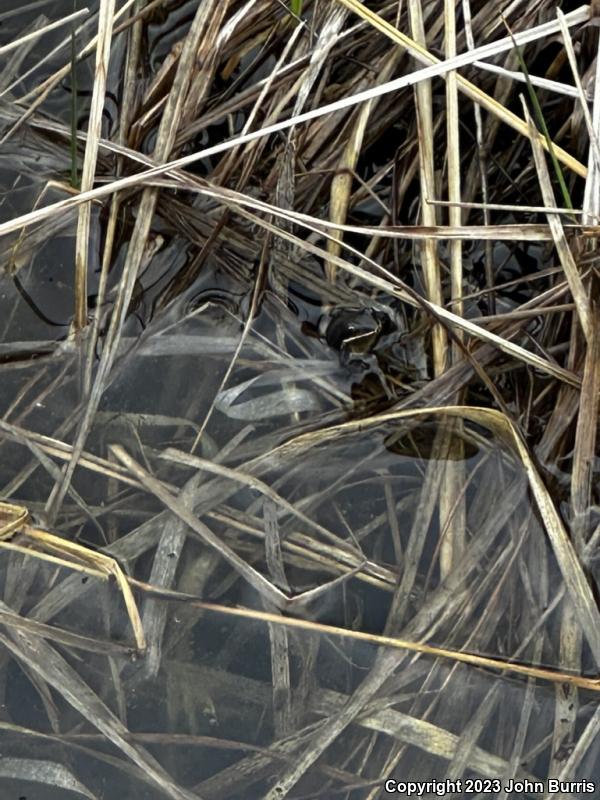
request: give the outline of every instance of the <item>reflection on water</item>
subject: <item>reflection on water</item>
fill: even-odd
[[[99,412],[86,449],[106,459],[110,443],[119,442],[173,491],[182,491],[199,519],[225,545],[292,595],[315,592],[295,613],[310,620],[382,633],[400,581],[405,585],[396,624],[402,636],[474,652],[515,656],[520,662],[559,665],[554,628],[566,604],[556,563],[528,496],[526,476],[510,452],[483,429],[466,425],[463,438],[467,548],[461,563],[442,580],[439,565],[440,538],[438,497],[423,517],[428,471],[445,465],[431,460],[432,442],[446,423],[439,417],[356,427],[348,433],[298,438],[298,445],[277,446],[350,411],[352,375],[327,344],[311,337],[301,339],[301,323],[286,315],[286,336],[302,341],[303,359],[290,357],[277,339],[278,314],[267,304],[250,334],[224,389],[220,386],[240,337],[241,322],[230,308],[213,301],[181,305],[182,315],[149,327],[138,345],[125,344],[123,359]],[[156,754],[167,770],[203,797],[262,797],[279,767],[310,741],[311,733],[360,691],[367,694],[370,711],[342,730],[326,759],[309,771],[301,786],[309,793],[324,780],[344,781],[327,772],[353,751],[375,743],[362,775],[367,783],[379,774],[395,736],[405,745],[397,763],[405,779],[443,775],[457,756],[458,736],[477,719],[486,719],[471,755],[474,774],[492,776],[513,770],[515,739],[495,733],[523,726],[524,703],[529,709],[516,775],[540,775],[545,757],[539,746],[553,731],[554,688],[543,684],[530,688],[521,679],[397,652],[383,688],[368,686],[379,654],[372,645],[294,630],[288,632],[171,603],[152,601],[140,595],[149,631],[159,631],[157,671],[118,652],[111,656],[113,671],[105,670],[106,656],[62,647],[76,673],[126,722],[137,745]],[[215,551],[173,520],[144,492],[81,467],[73,487],[86,505],[68,507],[60,521],[63,534],[105,547],[145,581],[156,571],[155,548],[178,567],[171,587],[227,605],[265,608],[255,589]],[[25,594],[4,593],[6,603],[40,621],[108,642],[127,643],[130,635],[117,593],[95,597],[99,586],[39,564],[32,569]],[[27,388],[39,366],[14,372],[2,395],[3,409],[21,392],[21,423],[32,428],[52,422],[49,428],[66,430],[78,394],[68,387],[77,379],[73,370],[52,386],[53,370],[43,371],[35,390]],[[18,491],[36,509],[52,481],[21,446],[4,441],[5,483],[17,468],[24,477]],[[71,754],[79,777],[93,787],[99,768],[106,786],[140,796],[158,797],[134,775],[93,763],[77,749]],[[189,452],[206,421],[199,454],[261,481],[250,484],[160,457],[162,453]],[[76,723],[81,713],[59,707],[68,750],[84,745],[96,752],[100,734]],[[32,695],[25,715],[8,706],[19,724],[46,731],[49,709]],[[273,684],[275,642],[290,674],[283,685]],[[11,694],[31,695],[31,688],[12,671],[8,677]],[[27,406],[27,398],[48,386],[42,414]],[[298,730],[274,761],[261,752]],[[281,574],[267,538],[275,526],[279,543]],[[6,586],[19,567],[2,555]],[[40,747],[39,757],[59,758],[49,744]],[[497,489],[497,502],[489,504],[491,486]],[[263,484],[276,494],[267,498]]]
[[[256,304],[252,294],[263,247],[247,219],[233,224],[214,200],[197,197],[188,203],[173,195],[162,197],[116,355],[60,515],[48,520],[48,501],[71,452],[84,407],[84,351],[70,335],[76,215],[67,215],[0,239],[0,496],[26,504],[39,526],[50,525],[65,538],[112,555],[132,579],[148,642],[147,654],[135,654],[127,609],[117,585],[55,561],[0,547],[1,746],[0,797],[183,798],[263,798],[278,776],[315,752],[294,797],[374,798],[387,774],[406,780],[440,780],[451,776],[532,779],[546,777],[558,721],[574,709],[572,689],[533,681],[310,630],[310,621],[562,669],[566,617],[575,640],[581,634],[581,609],[573,607],[530,492],[530,477],[508,446],[480,424],[457,424],[439,414],[393,419],[393,411],[428,401],[417,393],[432,373],[427,354],[428,326],[415,325],[397,299],[323,286],[315,259],[274,253],[288,292],[284,299],[267,275]],[[45,108],[54,120],[49,131],[36,118],[0,148],[0,222],[67,196],[70,165],[63,138],[70,122],[70,83],[67,78]],[[596,777],[596,700],[583,692],[559,754],[570,779]],[[152,79],[192,22],[196,1],[158,6],[149,25],[145,57]],[[94,355],[94,371],[102,354],[137,210],[127,197],[116,227],[114,253]],[[259,78],[267,74],[273,58],[254,42],[238,61],[234,52],[215,81],[224,94],[243,84],[256,57]],[[189,598],[294,616],[308,623],[304,630],[194,607]],[[108,212],[94,207],[88,285],[90,309],[95,309]],[[47,3],[9,17],[21,5],[6,0],[0,12],[0,45],[49,10]],[[19,96],[69,60],[64,48],[22,83]],[[237,129],[244,115],[210,119],[197,140]],[[444,554],[456,518],[465,532],[459,558],[449,566]],[[78,68],[81,124],[88,112],[91,71],[87,63]],[[22,72],[66,36],[63,30],[26,54],[19,68]],[[460,477],[460,490],[450,511],[444,492],[448,475]],[[578,668],[594,673],[594,660],[582,635]],[[148,80],[140,89],[147,101],[162,102],[163,90]],[[103,152],[98,174],[112,177],[116,161]],[[155,125],[138,128],[140,146],[151,147]],[[202,261],[203,246],[219,226],[218,246]],[[15,108],[0,106],[1,128],[15,122]],[[156,597],[148,586],[164,586],[178,596]],[[52,14],[71,11],[67,2],[52,5]],[[124,467],[116,444],[135,460]],[[103,133],[114,132],[114,120],[105,119]],[[114,76],[108,82],[114,97],[120,91]],[[507,280],[516,265],[506,259]]]

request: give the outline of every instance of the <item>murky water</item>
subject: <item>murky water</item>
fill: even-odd
[[[405,328],[400,310],[388,297],[368,312],[343,298],[333,312],[300,279],[290,280],[287,304],[268,292],[231,369],[250,306],[252,287],[238,240],[226,242],[238,271],[227,271],[216,257],[175,301],[165,302],[165,288],[197,251],[180,235],[168,235],[162,217],[153,230],[157,249],[137,288],[113,375],[95,416],[80,465],[55,526],[64,537],[111,555],[137,580],[152,584],[169,573],[172,589],[221,604],[274,611],[273,604],[230,559],[233,552],[286,595],[296,597],[289,610],[308,625],[301,630],[218,614],[135,590],[151,646],[147,657],[134,659],[131,623],[118,585],[23,553],[0,553],[2,609],[52,627],[42,636],[7,625],[1,632],[0,796],[10,798],[258,798],[362,692],[365,704],[346,720],[293,796],[366,798],[390,763],[400,764],[402,780],[442,779],[455,773],[491,778],[546,776],[559,687],[398,650],[395,656],[369,642],[311,632],[310,621],[381,634],[393,606],[395,630],[410,640],[559,668],[560,616],[573,613],[573,629],[580,630],[523,468],[508,445],[480,426],[466,424],[458,454],[436,457],[436,446],[450,422],[440,416],[357,423],[373,409],[387,408],[386,377],[413,382],[429,377],[423,343]],[[25,504],[39,522],[68,452],[40,435],[71,444],[82,402],[80,355],[67,340],[72,313],[75,216],[67,215],[35,229],[0,238],[0,416],[7,425],[0,443],[0,496]],[[0,147],[0,222],[65,196],[64,187],[48,186],[50,178],[69,181],[69,149],[33,124]],[[439,481],[444,468],[459,469],[465,486],[460,506],[467,538],[464,556],[445,576],[440,569]],[[156,70],[189,25],[196,3],[184,3],[150,26],[148,61]],[[44,4],[10,17],[22,4],[5,0],[0,11],[0,46],[44,13],[70,12],[72,4]],[[154,478],[202,523],[193,531],[172,515],[142,481]],[[69,81],[44,108],[66,126],[70,125]],[[31,49],[18,68],[24,72],[66,36],[58,30]],[[587,749],[569,778],[598,777],[596,743]],[[116,443],[130,453],[146,477],[114,471]],[[69,59],[67,48],[23,82],[29,90]],[[80,127],[86,118],[91,76],[87,65],[78,70]],[[576,733],[593,728],[598,703],[581,703]],[[100,239],[96,232],[89,278],[90,305],[97,291]],[[120,238],[108,291],[114,290],[127,248],[128,230]],[[517,256],[499,252],[507,281],[519,267]],[[14,122],[13,111],[0,107],[0,130]],[[584,640],[581,665],[593,672],[593,659]],[[199,213],[216,217],[214,205],[198,203]],[[216,471],[187,453],[237,472]],[[202,525],[222,547],[209,546]],[[25,442],[23,430],[40,436]],[[573,754],[568,740],[564,760]]]

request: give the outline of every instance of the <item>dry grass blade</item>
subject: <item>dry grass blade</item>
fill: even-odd
[[[480,69],[488,71],[522,83],[530,82],[532,86],[552,92],[572,97],[580,97],[577,89],[569,85],[531,75],[526,78],[524,74],[513,70],[509,70],[502,67],[484,62],[478,61],[473,65]]]
[[[576,744],[570,752],[569,756],[563,763],[560,771],[557,776],[557,780],[568,781],[569,777],[575,774],[578,766],[592,745],[597,739],[600,729],[600,709],[596,709],[581,735],[580,735]],[[556,793],[546,793],[542,800],[550,800]]]
[[[91,800],[97,800],[97,796],[90,792],[65,766],[53,761],[37,759],[29,759],[5,757],[0,764],[0,777],[20,781],[25,781],[50,787],[51,791],[61,791]]]
[[[593,465],[596,449],[599,394],[600,390],[599,333],[597,313],[592,315],[592,339],[587,344],[584,366],[584,376],[579,401],[571,479],[571,526],[573,542],[580,557],[586,563],[586,548],[591,536],[590,517],[593,494]],[[557,696],[552,752],[551,775],[556,776],[562,772],[561,746],[567,738],[574,738],[580,709],[580,700],[574,686]],[[562,615],[560,633],[560,663],[566,669],[580,670],[582,659],[582,632],[576,622],[574,608],[568,607]]]
[[[84,8],[40,28],[7,44],[0,47],[0,56],[36,39],[45,34],[79,19],[89,14],[89,8]]]
[[[520,212],[525,214],[532,213],[543,213],[552,212],[557,214],[561,214],[575,216],[580,216],[584,214],[583,209],[572,209],[564,207],[552,207],[528,205],[515,205],[499,203],[483,202],[468,202],[462,201],[458,203],[451,203],[450,201],[436,200],[427,200],[435,205],[451,207],[455,205],[461,208],[468,209],[472,209],[508,211]]]
[[[352,130],[351,136],[341,156],[336,173],[331,183],[330,202],[330,221],[337,224],[343,224],[347,216],[353,180],[353,174],[360,152],[371,109],[372,104],[369,100],[360,109]],[[339,255],[341,250],[339,242],[328,240],[326,249],[334,255]],[[327,276],[331,283],[335,281],[336,270],[335,265],[327,263]],[[341,232],[336,231],[333,238],[341,238]]]
[[[14,612],[0,610],[0,623],[7,628],[13,628],[64,646],[87,652],[126,657],[132,657],[132,648],[116,642],[104,641],[92,637],[81,635],[53,626],[42,623],[19,615]],[[95,577],[101,577],[102,573],[94,572]]]
[[[386,422],[421,418],[433,415],[445,415],[474,422],[486,426],[508,443],[517,453],[527,475],[539,511],[580,624],[596,661],[600,668],[600,614],[587,578],[564,525],[526,447],[521,435],[512,422],[500,412],[490,409],[460,406],[449,406],[441,408],[414,409],[384,413],[371,418],[345,423],[320,432],[304,434],[282,445],[271,454],[303,450],[325,440]]]
[[[355,795],[376,800],[388,778],[503,778],[498,800],[508,800],[508,780],[596,779],[591,749],[599,726],[591,706],[600,695],[600,613],[596,596],[599,492],[596,424],[600,400],[596,295],[600,220],[600,85],[595,7],[582,6],[564,15],[535,0],[499,7],[484,0],[291,2],[287,0],[98,0],[92,14],[79,19],[69,65],[64,28],[40,37],[47,0],[36,0],[24,17],[0,11],[0,45],[13,48],[0,78],[0,283],[0,462],[1,642],[8,691],[0,732],[12,745],[1,787],[38,770],[40,791],[88,796],[154,794],[173,799]],[[80,153],[85,183],[70,196],[64,178]],[[535,99],[536,127],[518,103],[522,79]],[[556,206],[553,170],[560,177],[563,202]]]
[[[72,67],[70,62],[63,67],[51,78],[41,84],[38,84],[33,92],[21,98],[21,104],[25,104],[31,100],[33,96],[37,95],[37,99],[34,100],[29,108],[21,114],[17,120],[0,139],[0,146],[9,140],[13,135],[35,112],[42,104],[50,94],[70,72]],[[93,52],[97,44],[95,36],[81,52],[77,56],[77,61],[81,60]],[[115,21],[126,13],[127,10],[134,4],[135,0],[126,0],[122,7],[116,12]],[[69,37],[56,49],[60,49],[71,41],[71,37]]]
[[[457,435],[451,443],[455,456],[447,462],[444,472],[444,483],[440,498],[440,528],[447,531],[442,542],[440,556],[440,567],[443,575],[449,574],[455,565],[461,561],[466,544],[466,530],[465,503],[461,493],[465,478],[460,422],[457,422]],[[446,81],[446,128],[447,150],[448,200],[451,204],[449,210],[449,225],[453,227],[462,225],[461,196],[461,163],[457,77],[456,72],[449,72]],[[463,261],[462,242],[458,240],[450,243],[450,291],[453,311],[460,317],[464,316],[463,296]],[[445,58],[450,59],[456,56],[456,6],[454,0],[444,0]],[[463,332],[457,331],[455,335],[459,341],[454,342],[447,355],[452,362],[460,361],[462,354],[460,346]]]
[[[130,588],[120,568],[114,559],[86,548],[43,530],[38,529],[28,524],[29,514],[26,508],[0,502],[0,548],[27,553],[31,553],[26,546],[7,541],[17,533],[21,534],[34,544],[49,552],[33,553],[39,558],[89,574],[99,575],[105,578],[114,578],[122,594],[135,636],[137,646],[141,652],[145,649],[145,638],[136,603]]]
[[[147,775],[149,780],[173,800],[199,800],[196,795],[177,786],[150,753],[140,746],[130,741],[130,733],[121,722],[81,678],[62,656],[49,645],[41,640],[23,632],[11,633],[7,636],[0,633],[0,643],[20,662],[26,665],[34,674],[38,675],[52,687],[87,720],[105,735],[109,742],[120,750]]]
[[[254,587],[259,594],[277,607],[286,607],[288,600],[287,596],[265,578],[224,543],[186,507],[166,490],[162,484],[148,473],[127,454],[122,447],[115,445],[110,448],[114,455],[140,482],[149,491],[193,530],[202,540],[213,548],[241,575]]]
[[[580,552],[584,553],[584,546],[590,535],[589,525],[593,493],[593,465],[596,449],[597,426],[600,397],[600,322],[597,310],[592,317],[592,340],[588,342],[584,366],[584,373],[579,402],[571,484],[571,498],[573,517],[574,540]]]
[[[600,171],[600,142],[598,132],[598,125],[594,124],[580,78],[572,40],[564,15],[558,7],[556,11],[565,48],[575,83],[575,93],[580,105],[590,141],[590,147],[588,173],[585,190],[585,204],[589,212],[583,221],[596,224],[600,218],[600,190],[598,186]],[[594,114],[597,124],[600,103],[598,84],[600,68],[596,59],[596,76],[594,92]]]
[[[343,150],[333,179],[331,183],[330,198],[330,221],[337,225],[343,225],[347,218],[355,169],[360,156],[366,130],[373,106],[373,101],[367,101],[359,110],[352,124],[351,133]],[[386,81],[396,65],[398,54],[392,53],[379,73],[378,78],[378,84]],[[341,244],[334,239],[342,238],[341,230],[336,227],[333,240],[327,240],[327,250],[338,257],[341,251]],[[335,265],[327,263],[326,271],[329,281],[335,281],[336,269]]]
[[[447,762],[457,755],[459,738],[444,727],[392,708],[370,708],[356,720],[357,728],[387,735],[413,746],[424,755],[430,753]],[[493,777],[505,773],[508,766],[507,762],[480,747],[475,746],[472,752],[471,769],[478,775]],[[346,696],[324,688],[313,700],[310,707],[319,715],[330,716],[342,708],[346,700]],[[268,699],[266,688],[260,681],[245,678],[240,684],[240,690],[244,695],[257,698],[257,701],[264,705]],[[217,687],[224,682],[217,670],[203,669],[199,676],[208,683]],[[520,770],[519,777],[532,777]],[[279,747],[278,753],[283,754],[283,747]],[[211,785],[215,787],[216,781]]]
[[[594,124],[589,109],[587,100],[578,71],[576,58],[572,41],[568,26],[564,15],[560,8],[557,8],[557,15],[561,28],[562,37],[576,87],[574,94],[579,100],[584,117],[588,134],[590,141],[590,156],[592,156],[595,164],[595,171],[600,170],[600,146],[598,130],[594,128]]]
[[[125,146],[130,131],[136,106],[136,81],[137,69],[141,55],[142,41],[142,22],[136,22],[132,28],[127,49],[127,55],[122,104],[123,109],[119,125],[119,145]],[[98,308],[102,308],[105,302],[119,216],[122,199],[118,193],[111,198],[110,212],[102,258],[101,269],[96,304]],[[101,314],[95,314],[92,323],[92,327],[89,337],[89,346],[84,370],[83,383],[83,393],[87,396],[91,389],[92,383],[92,375],[101,320]],[[122,168],[122,162],[117,161],[117,175]],[[134,12],[139,9],[139,1],[134,8]]]
[[[23,444],[27,442],[35,445],[46,454],[67,462],[72,456],[72,446],[62,441],[14,426],[0,419],[0,429],[9,439]],[[133,479],[127,474],[125,469],[95,455],[85,452],[82,456],[81,463],[84,467],[108,478],[115,478],[129,485],[139,487],[139,483]],[[12,530],[17,530],[27,518],[28,514],[27,510],[19,506],[12,507],[20,510],[20,518],[14,522]],[[0,516],[0,528],[4,530]]]
[[[27,509],[23,507],[3,502],[0,506],[0,534],[2,538],[8,538],[15,532],[22,528],[29,518],[29,513]]]
[[[81,191],[87,191],[93,188],[96,167],[106,87],[106,81],[109,64],[112,35],[113,18],[115,10],[115,0],[101,0],[98,18],[97,46],[93,93],[88,126],[88,133],[81,180]],[[87,326],[87,284],[91,210],[91,204],[87,203],[79,206],[75,259],[75,310],[73,324],[75,333]]]
[[[584,222],[591,222],[595,224],[600,217],[600,164],[596,156],[595,152],[596,145],[593,145],[594,151],[589,153],[588,162],[588,178],[586,182],[584,197],[584,206],[588,212],[588,216],[584,217]],[[597,144],[600,127],[600,59],[596,59],[596,67],[594,79],[593,111],[592,116],[592,129],[594,133],[594,139]]]
[[[589,298],[565,235],[560,218],[557,214],[548,213],[547,217],[557,251],[576,306],[578,316],[585,338],[589,342],[592,335],[592,326],[590,304]],[[549,173],[539,136],[535,134],[536,128],[523,101],[525,114],[531,133],[531,139],[533,154],[543,199],[548,206],[553,208],[556,204]]]
[[[434,318],[454,325],[469,334],[493,344],[503,351],[552,375],[573,386],[579,386],[580,382],[575,375],[551,362],[476,324],[426,300],[415,293],[398,288],[399,280],[378,264],[366,258],[362,252],[358,254],[374,268],[376,275],[343,259],[336,257],[317,246],[286,232],[286,238],[308,252],[330,260],[350,274],[360,277],[365,283],[389,293],[414,306],[430,310]],[[259,217],[244,211],[244,216],[277,235],[281,233],[280,229]],[[302,216],[279,211],[280,216],[288,215],[302,221]],[[430,236],[427,229],[419,238]],[[355,249],[347,247],[351,252],[358,253]],[[379,274],[384,274],[386,278],[379,277]]]
[[[72,458],[64,472],[62,480],[56,484],[47,503],[47,511],[50,521],[54,518],[67,491],[88,434],[90,425],[103,393],[109,373],[116,358],[122,330],[144,254],[157,200],[156,190],[149,188],[143,192],[120,283],[116,306],[112,313],[105,346],[91,393],[78,430]],[[168,159],[174,144],[177,130],[183,113],[185,100],[191,85],[192,68],[199,56],[200,46],[209,52],[228,4],[211,0],[198,8],[178,65],[176,77],[161,119],[154,157],[159,162]],[[213,59],[207,58],[202,68],[205,72],[213,69]]]
[[[15,230],[28,226],[87,201],[109,196],[115,192],[139,185],[153,178],[194,163],[202,159],[219,154],[238,146],[326,115],[436,76],[456,68],[458,59],[448,62],[439,62],[434,59],[433,65],[409,75],[356,94],[285,120],[248,133],[153,168],[141,173],[116,180],[88,192],[82,192],[79,197],[53,204],[0,225],[0,236]],[[555,145],[556,156],[564,159],[564,163],[583,177],[587,174],[586,168]],[[519,130],[527,130],[525,123],[519,120]],[[483,228],[475,238],[485,235]],[[440,236],[447,238],[450,234],[440,232]],[[470,60],[476,51],[472,51],[467,55]],[[462,86],[460,77],[457,86]],[[469,234],[459,234],[466,238]]]
[[[456,72],[448,72],[446,88],[447,124],[448,191],[449,211],[449,223],[451,227],[459,227],[462,223],[462,214],[460,206],[461,199],[461,162],[459,128],[459,114]],[[450,248],[451,272],[451,298],[453,302],[453,310],[458,316],[463,316],[463,305],[460,299],[463,293],[462,251],[461,240],[451,242]],[[446,58],[450,59],[456,56],[456,10],[454,0],[445,0],[444,9]],[[459,355],[455,346],[454,351],[455,358]]]
[[[311,519],[299,509],[280,495],[264,482],[252,475],[214,463],[206,459],[191,455],[173,448],[168,448],[160,455],[164,458],[179,464],[193,467],[199,470],[214,474],[249,487],[259,492],[276,506],[280,507],[288,513],[319,533],[327,539],[339,546],[344,546],[344,542],[336,535]]]
[[[261,620],[272,624],[354,639],[389,648],[400,649],[431,656],[444,658],[478,667],[504,671],[531,678],[535,678],[555,683],[563,683],[600,693],[600,678],[591,678],[536,666],[514,663],[509,660],[498,659],[460,651],[451,650],[422,643],[409,641],[394,637],[368,633],[300,619],[287,617],[253,609],[237,608],[201,601],[191,601],[195,607],[212,612],[249,619]]]
[[[415,93],[419,154],[419,164],[421,195],[422,229],[433,229],[437,224],[435,207],[424,201],[428,197],[435,197],[434,174],[434,158],[433,151],[434,143],[433,124],[432,91],[430,81],[422,81],[415,87]],[[435,241],[424,237],[421,246],[421,263],[425,288],[428,301],[438,306],[442,305],[442,296],[440,266]],[[444,371],[448,354],[447,334],[441,325],[435,324],[432,331],[433,367],[435,376]],[[412,31],[420,50],[425,50],[425,35],[420,4],[416,2],[409,2],[409,11]]]
[[[406,48],[409,52],[423,63],[428,64],[438,64],[439,60],[420,44],[397,30],[379,15],[371,11],[358,0],[337,0],[376,28],[398,44]],[[526,123],[462,76],[457,76],[457,85],[459,89],[480,106],[496,116],[519,133],[527,137],[532,136]],[[561,148],[554,144],[555,155],[562,163],[580,175],[585,176],[586,170],[578,161]],[[539,140],[543,147],[548,147],[545,141],[538,133]],[[517,44],[523,42],[516,37]],[[552,29],[546,28],[546,35]]]

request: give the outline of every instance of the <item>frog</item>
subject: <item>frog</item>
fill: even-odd
[[[370,375],[380,386],[389,400],[393,396],[385,372],[381,367],[379,357],[379,348],[389,337],[396,338],[398,334],[398,325],[391,310],[375,308],[340,306],[321,316],[318,322],[319,337],[339,354],[340,364],[354,371],[362,371],[364,378],[356,385],[361,385]]]
[[[399,390],[418,387],[427,376],[427,366],[424,351],[423,330],[407,331],[405,319],[396,307],[379,303],[373,307],[359,306],[337,306],[321,316],[318,322],[318,334],[322,341],[338,352],[341,365],[363,375],[358,387],[366,388],[368,395],[375,396],[383,390],[388,400],[395,399]]]
[[[389,317],[383,312],[373,309],[357,307],[338,307],[329,313],[323,314],[319,320],[318,327],[320,337],[331,347],[340,353],[340,360],[346,364],[355,357],[366,356],[374,352],[380,338],[393,324]]]

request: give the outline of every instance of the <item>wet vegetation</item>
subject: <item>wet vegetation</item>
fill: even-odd
[[[461,798],[470,779],[476,796],[509,798],[510,781],[597,781],[600,726],[599,494],[596,437],[600,381],[597,264],[600,205],[600,59],[596,7],[546,1],[500,5],[482,0],[95,0],[88,4],[3,1],[0,19],[0,796],[193,799],[372,798],[385,796],[386,781],[459,781],[449,793]],[[562,796],[575,798],[582,789],[564,784]]]

